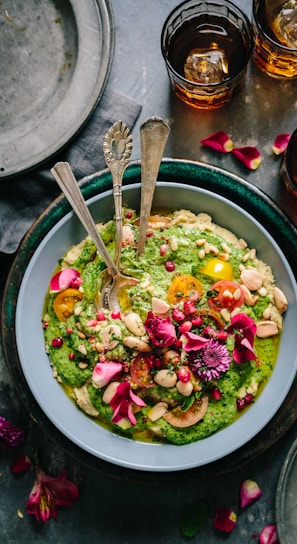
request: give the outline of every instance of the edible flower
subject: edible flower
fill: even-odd
[[[12,473],[16,475],[19,474],[26,472],[31,466],[31,461],[30,459],[27,455],[23,454],[21,455],[15,459],[13,461],[10,468]]]
[[[272,146],[272,150],[275,155],[279,155],[283,153],[286,149],[289,141],[291,137],[291,134],[286,133],[282,133],[278,135],[277,135]]]
[[[249,479],[242,482],[240,490],[240,500],[241,508],[244,508],[258,499],[262,494],[262,492],[259,486],[255,481]]]
[[[59,271],[51,278],[50,285],[50,292],[55,293],[64,290],[70,287],[76,287],[83,282],[80,279],[80,273],[75,269],[71,268],[67,268]]]
[[[160,317],[155,315],[150,311],[147,316],[144,326],[148,334],[150,340],[153,345],[157,347],[170,347],[175,343],[176,339],[176,333],[175,328],[171,321],[170,317]]]
[[[9,421],[5,419],[5,417],[0,416],[0,447],[4,448],[7,447],[13,448],[18,446],[24,441],[25,435],[24,431],[19,428]]]
[[[194,333],[188,332],[184,332],[183,335],[183,341],[185,338],[186,342],[184,342],[183,348],[186,352],[195,351],[196,351],[200,349],[206,344],[210,341],[208,340],[210,339],[202,337]]]
[[[232,152],[234,156],[244,164],[248,169],[253,170],[257,169],[260,165],[262,161],[262,157],[260,151],[256,147],[252,146],[245,146],[233,148]]]
[[[206,138],[200,141],[201,144],[220,152],[225,153],[232,151],[233,147],[233,143],[229,136],[223,131],[217,131]]]
[[[114,412],[112,417],[112,421],[117,424],[123,420],[128,419],[132,425],[136,425],[137,422],[134,414],[132,409],[134,405],[142,407],[146,406],[145,402],[132,391],[131,386],[128,382],[121,382],[117,387],[116,392],[110,402],[110,405]]]
[[[96,364],[93,370],[92,377],[92,381],[94,386],[99,389],[103,387],[109,383],[122,371],[123,367],[121,363],[118,363],[111,361],[107,362],[100,362]]]
[[[279,540],[278,538],[276,526],[273,524],[264,527],[261,532],[259,536],[259,543],[262,544],[279,544]]]
[[[253,319],[245,314],[241,313],[232,317],[231,323],[227,328],[227,332],[235,335],[235,347],[233,353],[233,357],[235,362],[238,364],[257,359],[253,349],[254,343],[254,337],[256,333],[257,327]]]
[[[206,381],[210,381],[213,379],[219,379],[222,373],[226,372],[229,368],[231,359],[228,350],[226,346],[212,339],[210,339],[201,349],[197,351],[194,358],[190,363],[191,370],[198,374],[199,377]]]
[[[51,517],[57,519],[57,506],[71,506],[76,499],[78,498],[79,494],[78,488],[75,483],[67,479],[65,472],[61,472],[57,477],[50,477],[41,468],[37,459],[35,459],[35,481],[26,504],[26,513],[35,515],[37,520],[47,522]]]
[[[215,517],[213,521],[213,526],[217,529],[226,533],[230,533],[234,528],[237,522],[237,516],[235,512],[231,509],[224,508],[220,508],[216,513]]]

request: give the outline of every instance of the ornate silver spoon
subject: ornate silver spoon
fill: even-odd
[[[110,284],[99,297],[99,305],[103,307],[108,308],[113,311],[119,310],[120,306],[117,296],[118,290],[127,285],[135,285],[138,280],[123,275],[118,269],[108,252],[105,246],[96,226],[82,195],[78,184],[68,162],[57,162],[51,170],[51,171],[64,194],[83,225],[95,244],[107,267],[107,272],[111,278]]]

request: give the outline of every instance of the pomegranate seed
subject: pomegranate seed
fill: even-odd
[[[66,333],[69,334],[71,334],[73,331],[74,330],[70,327],[66,329]]]
[[[246,404],[245,405],[245,401],[243,397],[242,399],[238,398],[236,402],[237,410],[240,411],[244,409]]]
[[[217,331],[216,331],[212,328],[214,327],[208,326],[204,328],[203,333],[204,336],[212,338],[216,338],[217,336]]]
[[[228,337],[228,335],[226,331],[218,331],[217,335],[217,339],[222,341],[226,341]]]
[[[177,322],[182,321],[185,319],[185,315],[183,311],[182,310],[178,308],[174,308],[172,312],[172,319]]]
[[[114,319],[121,319],[121,315],[120,311],[116,311],[118,312],[112,312],[111,314],[111,318]]]
[[[48,328],[49,324],[48,322],[43,322],[43,327],[44,329]]]
[[[211,393],[211,397],[215,400],[220,400],[222,397],[222,393],[219,388],[215,386],[212,390]]]
[[[83,281],[80,277],[76,277],[71,280],[70,287],[73,288],[79,288],[80,285],[82,285]]]
[[[178,378],[182,383],[186,383],[190,381],[191,375],[191,374],[188,368],[186,367],[181,367],[178,372]]]
[[[126,218],[129,219],[131,219],[133,216],[132,212],[127,212],[126,214]]]
[[[175,263],[172,261],[168,261],[165,263],[165,267],[168,272],[173,272],[175,269]]]
[[[198,327],[202,325],[203,321],[203,320],[201,316],[197,316],[199,317],[196,317],[192,319],[192,323],[194,326],[198,326]]]
[[[152,237],[154,233],[152,232],[154,231],[148,231],[146,235],[148,239],[149,238]]]
[[[97,313],[97,320],[100,321],[105,321],[106,319],[106,317],[103,311],[104,310],[99,309]]]
[[[51,343],[52,347],[56,348],[60,348],[63,344],[63,339],[60,337],[55,337],[52,341]]]
[[[245,403],[246,404],[248,405],[252,403],[254,399],[253,396],[254,395],[248,394],[244,397]]]
[[[169,246],[166,244],[161,244],[159,249],[161,257],[162,256],[164,256],[168,251],[169,250]]]
[[[70,352],[68,356],[69,360],[74,360],[75,358],[75,354],[72,352]]]
[[[181,339],[176,339],[175,343],[174,344],[176,350],[177,348],[177,350],[181,348],[182,347],[182,343]]]
[[[196,308],[194,302],[191,300],[186,300],[183,305],[184,307],[185,312],[191,314],[195,312],[196,312]]]
[[[190,331],[192,327],[192,322],[190,321],[185,321],[180,325],[179,330],[180,334],[183,334]]]

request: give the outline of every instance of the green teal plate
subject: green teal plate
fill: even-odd
[[[258,433],[247,435],[248,448],[244,440],[233,450],[227,446],[222,459],[211,456],[202,462],[190,461],[186,464],[178,461],[167,467],[161,463],[142,465],[141,457],[135,468],[127,462],[93,454],[78,441],[72,441],[55,420],[47,416],[47,410],[42,408],[42,403],[28,380],[26,365],[23,367],[21,352],[17,337],[16,326],[18,302],[23,297],[22,290],[24,271],[31,266],[39,247],[70,211],[69,205],[65,198],[61,196],[52,203],[35,222],[20,245],[8,277],[3,298],[3,314],[2,335],[5,358],[20,398],[35,421],[39,424],[46,434],[56,441],[78,460],[98,470],[115,477],[158,484],[200,479],[234,470],[264,451],[277,441],[294,422],[296,417],[294,408],[297,392],[294,376],[296,371],[294,362],[289,372],[284,397],[276,410],[272,412],[271,418],[267,418]],[[244,215],[252,217],[267,233],[273,244],[282,249],[289,271],[292,293],[293,318],[297,320],[295,308],[296,295],[293,296],[297,274],[297,230],[284,214],[265,194],[242,179],[219,168],[193,161],[164,159],[161,164],[159,176],[163,186],[169,184],[174,192],[174,184],[179,184],[180,195],[184,194],[181,186],[193,186],[211,194],[216,195],[242,209]],[[81,188],[86,200],[96,201],[96,196],[112,188],[110,172],[105,170],[87,177],[81,181]],[[125,172],[124,186],[139,184],[141,172],[140,161],[132,163]],[[177,448],[182,453],[183,446]],[[106,214],[112,214],[109,209]]]

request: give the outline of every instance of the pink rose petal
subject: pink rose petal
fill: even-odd
[[[289,141],[291,137],[291,134],[286,133],[282,133],[278,135],[277,135],[274,141],[272,148],[272,150],[275,155],[279,155],[283,153],[286,149]]]
[[[213,526],[217,529],[226,533],[230,533],[234,528],[237,522],[237,517],[236,513],[232,510],[231,509],[221,508],[216,513],[215,517],[213,521]]]
[[[72,268],[68,268],[58,272],[51,278],[50,285],[50,291],[53,293],[66,289],[71,286],[72,281],[77,279],[80,275],[80,273],[76,270]]]
[[[255,501],[262,495],[262,491],[258,485],[255,481],[249,479],[242,482],[240,490],[240,498],[241,508],[244,508]]]
[[[100,362],[95,365],[92,375],[92,381],[95,387],[99,388],[99,389],[103,387],[112,381],[117,375],[121,373],[122,369],[122,364],[110,361],[111,362]]]
[[[259,536],[259,543],[262,544],[279,544],[279,540],[277,534],[276,526],[273,523],[272,525],[268,525],[263,528]]]
[[[251,170],[257,169],[260,165],[262,161],[262,157],[260,151],[256,147],[252,146],[245,146],[241,147],[233,148],[232,152],[234,156],[248,168]]]
[[[232,151],[233,147],[233,143],[229,136],[223,131],[217,131],[206,138],[200,141],[201,144],[220,152],[225,153]]]

